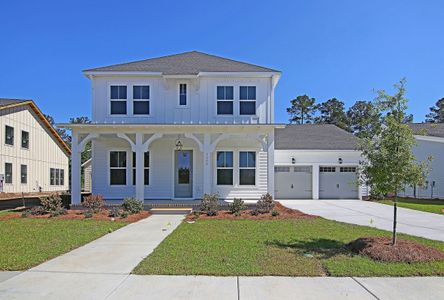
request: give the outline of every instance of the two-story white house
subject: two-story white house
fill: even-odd
[[[274,91],[281,75],[279,71],[194,51],[180,54],[109,66],[85,70],[84,75],[92,81],[92,124],[61,124],[60,126],[72,129],[72,204],[80,204],[80,169],[80,154],[87,142],[92,141],[92,193],[101,194],[108,200],[119,199],[133,196],[141,200],[160,199],[200,199],[204,193],[217,193],[221,198],[230,199],[237,197],[245,199],[258,199],[263,193],[274,193],[274,129],[282,126],[274,124]]]

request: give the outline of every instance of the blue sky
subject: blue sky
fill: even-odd
[[[386,89],[392,92],[392,84],[406,76],[410,111],[418,122],[422,121],[430,106],[444,96],[444,26],[441,19],[444,14],[444,1],[369,1],[229,1],[42,1],[1,1],[0,36],[0,97],[34,98],[42,110],[55,118],[57,122],[65,122],[71,117],[91,114],[91,92],[89,80],[82,75],[81,70],[106,65],[195,50],[282,70],[283,74],[276,93],[276,122],[288,122],[286,110],[290,99],[302,94],[308,94],[319,102],[335,97],[345,101],[347,108],[357,100],[370,100],[374,98],[374,89]]]

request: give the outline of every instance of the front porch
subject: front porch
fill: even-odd
[[[168,204],[177,205],[178,201],[189,201],[188,206],[205,194],[217,193],[222,200],[237,198],[256,200],[263,194],[268,192],[273,194],[274,188],[274,125],[243,124],[239,125],[206,124],[202,125],[180,124],[149,125],[145,124],[66,124],[61,125],[72,130],[71,204],[80,204],[80,155],[87,143],[92,141],[92,194],[102,194],[108,203],[117,202],[126,197],[134,197],[151,206]]]

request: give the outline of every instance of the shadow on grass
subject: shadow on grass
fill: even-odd
[[[266,242],[266,246],[271,246],[288,249],[292,249],[301,254],[312,254],[319,258],[323,259],[327,259],[335,256],[341,254],[350,254],[351,252],[346,248],[346,244],[336,240],[320,238],[318,239],[314,239],[303,241],[292,241],[284,242],[276,240]]]

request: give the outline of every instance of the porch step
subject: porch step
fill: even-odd
[[[191,213],[193,209],[190,207],[178,207],[168,208],[154,207],[156,208],[151,208],[150,211],[153,214],[187,214]]]

